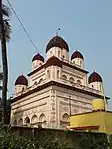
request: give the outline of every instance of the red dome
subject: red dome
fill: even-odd
[[[44,62],[44,60],[43,56],[42,56],[38,53],[33,57],[32,62],[36,60],[39,60]]]
[[[89,76],[88,81],[89,84],[93,82],[103,82],[101,76],[96,72],[94,72]]]
[[[71,59],[72,60],[75,58],[79,58],[84,59],[83,55],[78,51],[76,51],[72,54]]]
[[[15,85],[24,85],[28,86],[28,82],[25,76],[22,75],[18,77],[15,82]]]
[[[54,36],[49,42],[46,47],[46,52],[53,47],[58,47],[62,49],[64,48],[65,49],[69,52],[69,48],[67,43],[62,37],[58,36]]]
[[[62,63],[57,57],[53,56],[47,60],[45,67],[51,66],[52,65],[60,67],[62,67]]]

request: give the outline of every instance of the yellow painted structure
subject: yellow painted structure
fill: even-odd
[[[92,100],[92,109],[93,111],[98,110],[105,110],[105,103],[103,99],[96,99]]]
[[[70,119],[70,129],[84,131],[103,132],[101,133],[112,133],[112,112],[108,111],[105,111],[105,107],[104,100],[100,99],[96,99],[92,101],[92,107],[93,111],[85,113],[76,114],[71,116]]]

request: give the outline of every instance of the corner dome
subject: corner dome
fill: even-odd
[[[22,75],[18,77],[15,82],[15,85],[24,85],[28,86],[28,81],[25,76]]]
[[[33,57],[32,62],[36,60],[40,60],[40,61],[44,62],[44,60],[43,56],[42,56],[38,53]]]
[[[53,56],[52,57],[48,59],[45,66],[46,68],[52,65],[60,67],[62,67],[62,63],[57,57]]]
[[[103,81],[101,77],[97,72],[94,72],[89,76],[88,81],[89,84],[93,82],[101,82],[102,84]]]
[[[62,49],[64,48],[65,49],[69,52],[69,48],[67,42],[61,37],[57,35],[53,37],[49,42],[46,47],[46,52],[50,50],[48,49],[51,49],[53,47],[58,47]]]
[[[75,58],[79,58],[84,59],[83,55],[78,51],[77,50],[72,54],[71,59],[72,60]]]

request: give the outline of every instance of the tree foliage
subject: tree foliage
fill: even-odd
[[[26,136],[22,136],[19,131],[13,132],[9,131],[12,129],[8,128],[5,128],[1,127],[0,132],[0,149],[112,149],[111,139],[111,135],[109,141],[104,133],[103,135],[101,134],[97,135],[97,137],[96,138],[94,134],[93,137],[91,132],[91,134],[85,133],[86,134],[82,133],[83,134],[79,133],[80,134],[76,135],[76,138],[69,138],[65,140],[64,138],[60,138],[60,132],[56,133],[53,129],[50,134],[46,133],[49,131],[45,130],[45,133],[43,132],[41,133],[39,134],[42,136],[35,136],[32,132],[32,135]],[[63,131],[64,135],[69,136],[67,131]],[[55,133],[54,137],[51,138],[51,133]],[[45,135],[41,135],[43,133]],[[74,131],[73,133],[75,133]]]

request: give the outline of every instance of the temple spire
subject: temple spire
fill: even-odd
[[[56,32],[56,36],[60,35],[59,34],[59,30],[61,30],[59,27]]]

